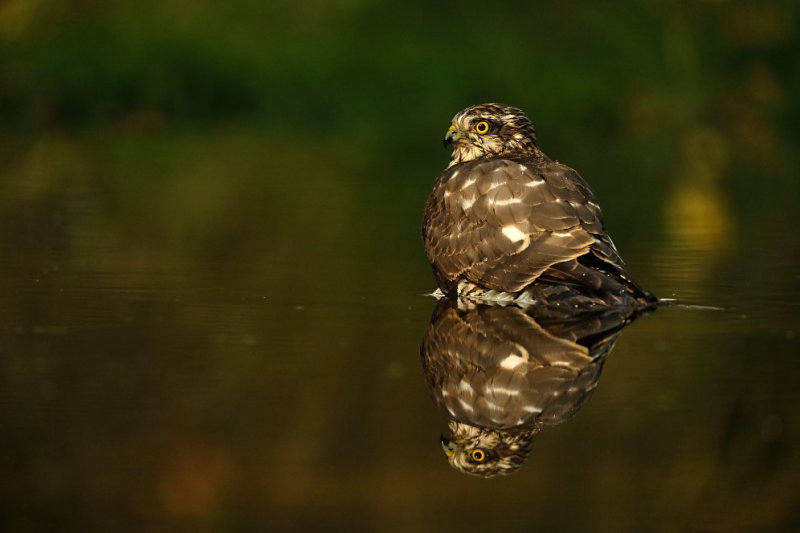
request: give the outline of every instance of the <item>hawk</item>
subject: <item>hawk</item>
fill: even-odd
[[[602,313],[586,314],[566,320],[557,317],[544,319],[534,314],[535,308],[522,309],[516,306],[462,306],[456,301],[444,298],[439,302],[423,340],[420,352],[428,389],[435,402],[448,417],[451,436],[441,438],[441,445],[451,465],[462,472],[484,477],[513,473],[519,469],[530,454],[534,438],[543,428],[555,425],[573,416],[591,396],[600,377],[604,362],[614,346],[623,328],[635,319],[643,309],[612,308]]]
[[[546,156],[538,146],[533,125],[522,110],[505,105],[489,103],[469,107],[455,115],[444,139],[445,146],[453,145],[452,161],[439,176],[426,203],[422,234],[427,256],[432,265],[438,285],[444,294],[477,301],[526,304],[552,304],[540,290],[541,284],[552,283],[580,288],[590,295],[599,295],[593,306],[624,305],[651,305],[657,300],[632,281],[616,248],[605,228],[601,209],[590,187],[575,170]]]

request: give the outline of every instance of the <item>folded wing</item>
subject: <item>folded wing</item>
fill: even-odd
[[[453,166],[440,176],[428,201],[423,232],[426,250],[441,284],[446,286],[461,278],[490,289],[508,292],[518,292],[538,279],[584,285],[600,289],[619,290],[627,278],[621,258],[605,230],[601,210],[591,190],[577,172],[566,166],[550,160],[510,160],[496,159],[470,162]]]

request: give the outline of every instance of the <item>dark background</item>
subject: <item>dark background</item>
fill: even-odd
[[[10,530],[116,530],[183,527],[193,530],[343,528],[408,531],[465,528],[521,530],[792,530],[800,525],[797,328],[800,311],[799,173],[800,7],[793,1],[409,3],[358,0],[286,2],[12,0],[0,3],[0,491],[0,526]],[[449,469],[437,444],[444,424],[424,389],[417,349],[434,304],[420,295],[435,288],[419,237],[423,203],[435,177],[450,159],[440,145],[453,113],[486,100],[510,103],[529,112],[545,153],[576,168],[596,189],[611,233],[637,282],[658,295],[723,310],[665,309],[636,323],[622,337],[595,396],[573,421],[542,434],[527,465],[512,478],[477,481]]]

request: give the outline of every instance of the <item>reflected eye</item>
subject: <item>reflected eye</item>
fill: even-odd
[[[477,462],[481,462],[484,460],[486,456],[482,449],[476,449],[471,452],[471,456],[473,460]]]
[[[475,131],[480,134],[484,134],[488,132],[489,128],[489,124],[485,121],[481,121],[474,126]]]

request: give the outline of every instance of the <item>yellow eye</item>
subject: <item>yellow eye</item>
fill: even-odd
[[[489,128],[489,124],[485,121],[481,121],[474,126],[475,131],[480,134],[484,134],[488,132]]]
[[[476,449],[471,452],[471,456],[474,461],[478,462],[482,462],[485,458],[486,457],[484,452],[480,449]]]

